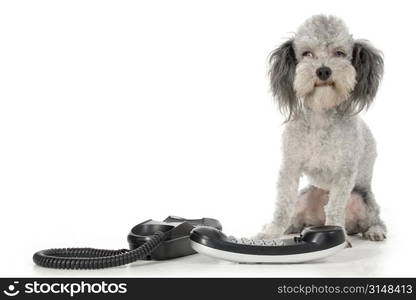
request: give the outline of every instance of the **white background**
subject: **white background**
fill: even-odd
[[[412,2],[349,1],[210,1],[1,1],[0,9],[0,276],[416,276],[414,225],[415,218],[414,175],[415,160],[414,129],[416,122],[415,76],[416,22]],[[148,218],[161,220],[170,214],[191,218],[212,217],[220,220],[226,233],[238,236],[251,236],[270,220],[276,195],[275,187],[280,161],[280,136],[283,119],[271,98],[267,76],[267,57],[270,51],[286,40],[306,18],[318,13],[334,14],[344,18],[355,38],[367,38],[385,54],[385,77],[374,106],[364,115],[378,141],[379,155],[374,174],[374,190],[389,230],[388,241],[376,243],[353,238],[353,247],[323,262],[300,265],[241,265],[218,261],[198,255],[165,262],[140,262],[131,266],[99,271],[59,271],[42,269],[33,265],[31,257],[36,250],[53,247],[84,246],[125,249],[127,233],[132,226]]]

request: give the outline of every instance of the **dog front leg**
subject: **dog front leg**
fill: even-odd
[[[264,226],[261,233],[256,236],[262,239],[268,239],[277,238],[283,235],[284,232],[288,226],[293,213],[294,207],[298,196],[298,192],[300,173],[300,169],[292,164],[288,167],[283,167],[280,172],[277,187],[278,191],[278,195],[272,221]]]
[[[330,189],[329,194],[329,199],[328,203],[325,207],[326,219],[326,225],[334,225],[341,226],[345,229],[345,222],[346,208],[348,201],[351,196],[351,193],[354,186],[354,177],[342,177],[335,181]]]

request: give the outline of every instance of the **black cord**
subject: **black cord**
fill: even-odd
[[[125,249],[115,250],[111,250],[88,248],[71,248],[49,249],[36,252],[33,256],[34,263],[42,267],[58,269],[98,269],[107,268],[125,265],[136,261],[144,259],[156,249],[164,239],[164,233],[159,231],[158,231],[143,244],[137,248],[132,250]]]

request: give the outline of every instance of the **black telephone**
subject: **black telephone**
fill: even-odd
[[[130,249],[111,250],[90,248],[66,248],[42,250],[35,253],[32,260],[38,265],[46,268],[67,269],[98,269],[119,266],[128,264],[138,260],[165,260],[184,256],[196,253],[191,246],[189,238],[192,230],[199,226],[207,226],[220,230],[223,228],[218,220],[209,218],[193,219],[186,219],[174,216],[169,216],[162,222],[149,219],[133,227],[128,235],[128,241]]]
[[[165,260],[190,255],[198,252],[212,257],[236,262],[253,263],[277,263],[302,262],[320,259],[334,254],[345,247],[346,241],[342,227],[334,226],[320,226],[308,227],[297,237],[286,239],[260,240],[228,237],[221,232],[222,227],[219,221],[211,218],[189,219],[173,216],[169,216],[163,221],[147,220],[133,227],[128,235],[129,249],[112,250],[89,248],[66,248],[41,250],[35,253],[33,257],[35,264],[43,267],[61,269],[99,269],[125,265],[140,260]]]
[[[155,221],[150,219],[139,224],[132,228],[128,236],[128,242],[131,249],[135,249],[146,243],[155,232],[164,232],[164,239],[157,248],[145,258],[149,260],[165,260],[194,254],[197,252],[191,247],[189,238],[193,229],[200,226],[206,226],[218,230],[222,230],[222,226],[218,220],[210,218],[192,219],[186,219],[175,216],[168,216],[163,222]]]

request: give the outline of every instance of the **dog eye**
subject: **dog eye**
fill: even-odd
[[[308,57],[313,58],[314,56],[312,52],[310,51],[306,51],[302,53],[303,58],[304,57]]]
[[[335,52],[335,56],[338,57],[346,57],[346,53],[342,51],[339,50]]]

